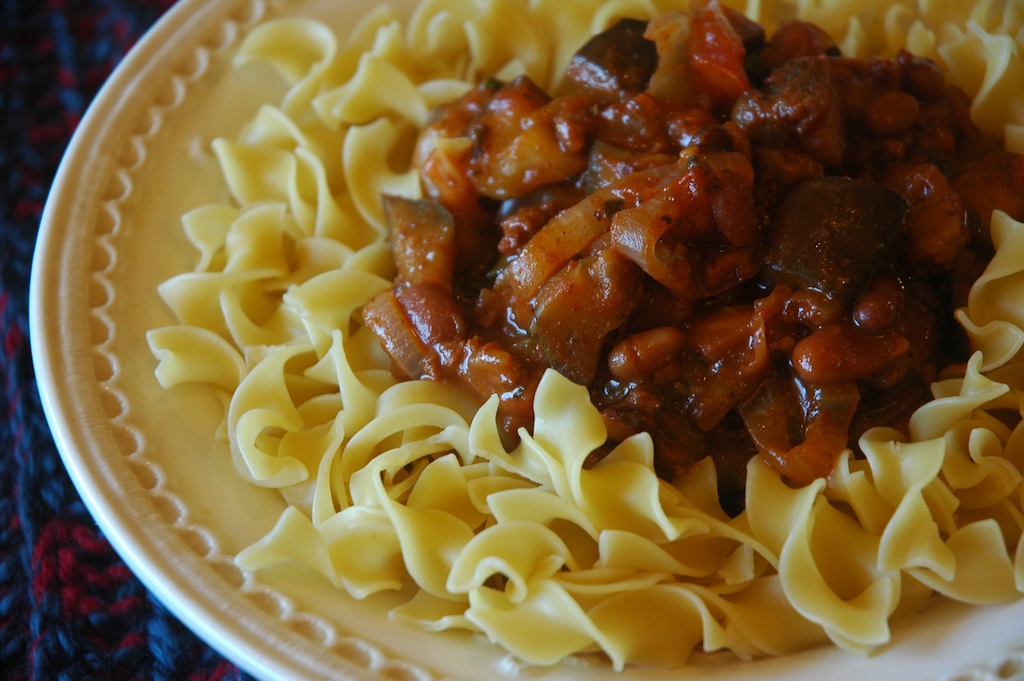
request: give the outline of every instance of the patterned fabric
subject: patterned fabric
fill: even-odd
[[[43,416],[29,353],[27,297],[31,259],[45,197],[63,152],[86,107],[117,61],[174,0],[0,0],[0,678],[19,681],[152,679],[227,680],[247,677],[200,641],[152,597],[118,557],[90,517],[63,468]]]

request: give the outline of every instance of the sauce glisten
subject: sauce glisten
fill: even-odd
[[[643,430],[653,437],[658,475],[670,479],[707,455],[715,458],[725,507],[740,508],[746,461],[757,454],[797,485],[830,474],[836,456],[873,425],[902,426],[913,410],[930,398],[929,385],[941,367],[966,359],[968,348],[951,316],[992,254],[987,222],[994,207],[1024,219],[1024,162],[978,132],[968,117],[969,100],[930,62],[903,52],[891,60],[845,59],[822,29],[800,21],[783,22],[770,37],[748,18],[713,3],[695,14],[670,13],[646,22],[624,19],[584,45],[574,57],[557,94],[546,93],[525,76],[505,84],[490,79],[440,111],[421,134],[415,155],[426,199],[384,198],[397,270],[395,286],[366,305],[363,318],[381,341],[400,377],[451,381],[481,401],[496,393],[508,443],[532,423],[532,397],[543,370],[551,367],[588,388],[614,443]]]

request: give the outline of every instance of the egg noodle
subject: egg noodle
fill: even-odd
[[[976,350],[966,365],[948,369],[933,386],[933,399],[913,414],[908,435],[888,429],[870,430],[860,441],[863,459],[845,451],[830,478],[795,489],[756,456],[749,462],[745,511],[733,519],[719,506],[714,465],[709,457],[671,484],[656,477],[649,436],[631,436],[592,468],[583,462],[606,441],[605,424],[583,388],[549,370],[536,393],[535,427],[511,453],[501,446],[494,397],[478,409],[453,388],[434,381],[397,382],[377,339],[360,321],[360,306],[390,286],[394,272],[380,197],[384,193],[420,197],[419,177],[409,164],[413,141],[433,108],[457,98],[482,77],[527,75],[551,93],[577,47],[622,16],[645,18],[680,7],[679,0],[424,0],[407,19],[378,7],[342,42],[323,23],[301,18],[268,19],[244,38],[233,63],[241,70],[256,62],[275,68],[289,85],[281,102],[265,105],[237,137],[212,143],[232,201],[191,210],[181,221],[199,256],[195,270],[177,275],[158,288],[179,323],[148,333],[163,387],[199,382],[227,396],[223,428],[237,474],[251,484],[278,489],[288,506],[269,535],[237,555],[237,565],[254,571],[287,560],[303,562],[355,597],[414,586],[415,595],[391,615],[431,630],[463,629],[480,633],[526,662],[546,666],[574,654],[603,653],[613,665],[682,666],[694,651],[730,650],[743,659],[787,653],[830,641],[846,650],[864,654],[890,642],[892,619],[918,611],[935,594],[977,605],[1012,601],[1024,594],[1024,356],[1024,225],[997,211],[990,224],[997,253],[957,314]],[[753,0],[733,5],[769,28],[792,15],[820,24],[849,56],[892,56],[900,46],[934,60],[973,100],[972,115],[978,127],[1003,138],[1009,150],[1024,154],[1024,3],[860,0]]]

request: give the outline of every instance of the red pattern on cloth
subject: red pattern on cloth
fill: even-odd
[[[0,0],[0,679],[13,681],[88,680],[158,680],[223,681],[246,678],[242,672],[193,635],[143,587],[97,528],[63,468],[42,412],[28,344],[28,299],[30,264],[46,196],[62,155],[87,106],[112,69],[151,24],[172,5],[172,0]]]

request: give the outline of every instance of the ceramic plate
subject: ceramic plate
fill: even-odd
[[[830,648],[746,664],[729,657],[699,656],[691,667],[667,673],[634,668],[618,674],[596,662],[572,660],[550,669],[524,668],[482,639],[469,635],[425,633],[387,619],[388,597],[355,602],[309,571],[284,567],[251,576],[233,565],[233,555],[268,531],[284,506],[276,493],[247,486],[232,473],[228,452],[213,436],[222,406],[202,390],[163,391],[154,379],[155,362],[145,341],[146,330],[174,322],[155,290],[160,282],[193,266],[195,255],[180,227],[180,215],[193,207],[228,198],[209,149],[212,138],[233,135],[264,101],[276,101],[284,86],[267,71],[230,69],[230,56],[248,30],[275,15],[319,17],[343,35],[376,4],[368,0],[182,0],[146,35],[106,84],[77,132],[59,172],[44,217],[33,273],[32,333],[39,385],[58,447],[77,488],[111,542],[144,583],[190,628],[229,658],[261,679],[535,679],[539,681],[654,681],[660,679],[803,679],[860,680],[1005,679],[1024,674],[1024,603],[981,609],[944,602],[897,629],[891,646],[864,660]],[[392,3],[399,11],[411,9],[411,0]]]

